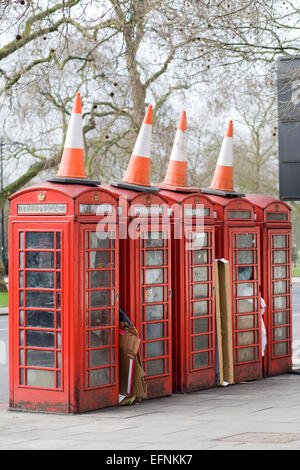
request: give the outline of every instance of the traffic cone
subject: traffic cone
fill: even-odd
[[[229,120],[227,131],[224,137],[221,149],[219,155],[216,168],[209,188],[214,190],[227,191],[234,192],[233,181],[233,121]]]
[[[74,183],[92,185],[97,185],[99,182],[88,179],[85,172],[84,163],[84,150],[83,141],[82,118],[82,110],[80,93],[77,93],[75,99],[65,141],[64,148],[59,168],[57,175],[49,180],[50,182],[69,183]]]
[[[186,113],[187,112],[183,111],[180,118],[179,124],[177,129],[173,146],[165,178],[162,184],[164,185],[179,186],[187,186],[187,149],[186,134],[185,132],[187,128],[186,123]]]
[[[149,105],[142,124],[135,144],[127,170],[121,181],[127,184],[150,187],[150,167],[151,149],[152,127],[152,112],[153,110],[152,105]]]

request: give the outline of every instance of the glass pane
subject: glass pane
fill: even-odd
[[[238,234],[237,237],[237,248],[251,248],[255,246],[255,239],[253,234]]]
[[[277,279],[283,278],[287,278],[287,267],[285,266],[278,266],[274,267],[274,278]]]
[[[288,337],[288,328],[286,327],[278,327],[280,328],[275,328],[275,340],[280,340],[287,339]]]
[[[152,321],[156,320],[163,319],[164,315],[164,305],[160,304],[161,305],[157,305],[149,306],[145,307],[146,313],[146,321]]]
[[[193,310],[194,316],[199,316],[204,315],[209,313],[209,302],[207,301],[202,301],[200,302],[193,302]]]
[[[110,259],[110,251],[102,251],[104,252],[98,251],[91,251],[90,254],[90,266],[88,266],[92,269],[99,269],[109,267],[111,266]]]
[[[164,239],[164,233],[162,232],[157,232],[153,231],[151,232],[145,233],[146,240],[145,241],[145,247],[148,248],[154,248],[159,247],[157,248],[163,247]]]
[[[26,353],[26,365],[29,366],[52,368],[54,368],[54,352],[50,351],[32,350],[28,349]]]
[[[274,248],[286,248],[286,236],[284,235],[276,235],[273,237],[274,243]]]
[[[146,251],[145,255],[145,265],[147,266],[158,265],[162,265],[164,264],[163,257],[163,253],[165,253],[161,250],[154,250],[150,251]]]
[[[49,311],[27,310],[26,313],[26,326],[28,327],[45,328],[53,328],[55,327],[54,318],[54,312]]]
[[[26,287],[33,288],[40,288],[53,289],[54,287],[54,272],[50,272],[28,271],[26,274]]]
[[[19,273],[19,287],[22,288],[24,287],[24,273],[25,272],[21,271]]]
[[[27,346],[40,347],[45,348],[54,347],[54,332],[42,331],[27,330],[26,333],[26,344]]]
[[[51,371],[39,370],[34,370],[28,369],[26,372],[26,384],[29,386],[33,386],[49,388],[54,388],[55,386],[55,373]]]
[[[24,249],[24,232],[20,232],[19,235],[19,248],[20,250]]]
[[[163,287],[157,287],[159,286],[155,287],[152,287],[145,289],[145,299],[143,299],[143,302],[149,303],[156,302],[160,302],[164,300],[164,291]]]
[[[98,310],[92,311],[90,312],[91,320],[91,327],[109,326],[110,324],[110,310],[104,309],[106,310]]]
[[[24,293],[25,292],[21,291],[19,293],[19,306],[22,307],[23,307],[24,303]]]
[[[194,368],[200,368],[205,367],[209,365],[209,353],[208,351],[206,352],[197,353],[193,355],[194,359]]]
[[[237,252],[238,259],[237,260],[237,264],[253,264],[254,261],[253,256],[253,251],[247,250],[249,251],[243,250],[241,250]]]
[[[56,247],[57,249],[61,249],[61,234],[62,233],[58,232],[56,234]]]
[[[26,291],[26,306],[28,307],[49,308],[54,308],[54,292],[48,291],[45,292],[41,291]]]
[[[199,351],[204,350],[209,348],[209,336],[207,335],[203,335],[199,336],[195,336],[194,339],[194,347],[193,351]]]
[[[288,285],[286,281],[278,281],[273,283],[273,294],[281,294],[288,293]]]
[[[239,267],[238,270],[238,279],[239,281],[246,280],[244,281],[252,279],[253,268],[251,266],[247,266],[245,267]]]
[[[192,232],[191,235],[192,247],[194,248],[208,246],[208,234],[205,232]]]
[[[283,342],[274,345],[274,350],[275,356],[285,355],[288,354],[288,344],[287,342]]]
[[[90,385],[91,387],[105,385],[110,383],[110,368],[103,368],[105,369],[91,370],[90,373]]]
[[[146,376],[151,376],[163,374],[165,372],[164,369],[164,359],[159,359],[155,360],[147,361],[146,370]]]
[[[207,264],[208,262],[208,250],[194,250],[190,253],[192,253],[192,264],[194,265]]]
[[[54,233],[52,232],[27,232],[26,235],[26,248],[29,249],[54,249]]]
[[[277,264],[283,263],[287,263],[287,252],[285,251],[274,251],[274,263]]]
[[[101,330],[93,330],[90,332],[91,346],[92,347],[110,346],[110,330],[108,329],[103,330],[99,329]]]
[[[195,267],[197,268],[193,268],[192,272],[193,270],[192,278],[194,282],[203,281],[207,281],[209,278],[209,268],[205,267]]]
[[[146,356],[147,358],[163,356],[164,354],[164,342],[162,341],[156,341],[152,342],[146,343]]]
[[[102,232],[90,232],[90,247],[94,249],[94,248],[99,249],[109,249],[110,247],[110,232],[106,232],[100,231]]]
[[[287,307],[287,298],[285,297],[276,297],[274,300],[274,308],[277,309],[283,309]]]
[[[56,281],[57,283],[56,288],[59,289],[61,288],[61,274],[60,272],[56,272]]]
[[[238,342],[239,346],[246,345],[254,344],[255,340],[254,332],[253,331],[250,331],[246,332],[242,332],[238,333]]]
[[[110,290],[97,290],[90,292],[91,306],[92,308],[99,307],[110,306],[111,304],[110,294]]]
[[[243,315],[238,317],[238,322],[237,329],[250,329],[255,327],[255,316],[253,315]]]
[[[193,289],[192,298],[195,299],[206,298],[210,295],[209,294],[208,284],[195,284],[197,285],[193,285]]]
[[[20,310],[19,315],[19,326],[24,326],[24,310]]]
[[[105,348],[107,349],[91,350],[90,353],[91,363],[90,367],[95,367],[105,365],[109,365],[110,363],[110,348]]]
[[[42,252],[35,251],[31,252],[26,252],[26,268],[31,268],[36,269],[34,268],[47,269],[53,269],[54,267],[54,253],[52,252]]]
[[[164,337],[164,323],[153,323],[155,324],[150,324],[146,325],[146,337],[149,341],[150,340],[156,339]]]
[[[154,284],[163,283],[164,281],[163,272],[163,268],[158,268],[156,269],[146,269],[145,272],[145,284]]]
[[[110,271],[92,271],[91,274],[91,288],[104,287],[109,287],[110,285]]]
[[[288,322],[288,312],[275,312],[275,325],[287,324]]]
[[[251,361],[255,360],[255,347],[251,347],[247,348],[243,348],[239,349],[238,356],[239,354],[239,363],[244,362]]]
[[[245,299],[241,300],[238,300],[238,312],[240,313],[253,312],[254,310],[254,300],[252,299]]]
[[[24,268],[24,252],[20,252],[19,255],[19,266],[20,268]]]
[[[206,332],[209,330],[209,319],[207,318],[201,318],[193,321],[194,325],[193,332],[194,334]]]
[[[254,284],[252,283],[238,283],[236,286],[236,296],[239,297],[247,297],[254,296]]]

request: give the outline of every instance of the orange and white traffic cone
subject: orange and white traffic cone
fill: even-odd
[[[151,150],[152,128],[152,114],[153,110],[152,105],[149,105],[142,124],[129,162],[127,170],[121,181],[127,184],[142,186],[150,186],[150,168]]]
[[[229,120],[227,131],[223,139],[222,145],[213,177],[209,188],[215,190],[234,192],[233,181],[233,121]]]
[[[82,130],[82,110],[80,93],[77,93],[74,104],[67,132],[63,153],[58,172],[56,176],[60,177],[79,178],[87,178],[85,173],[84,162],[83,131]]]
[[[187,186],[187,149],[186,132],[185,132],[187,128],[186,123],[186,113],[187,112],[183,111],[180,118],[179,124],[177,129],[173,146],[165,178],[162,184],[163,186],[167,185],[176,186]]]

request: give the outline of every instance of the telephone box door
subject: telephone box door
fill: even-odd
[[[268,244],[269,250],[268,254],[269,264],[269,298],[266,306],[267,340],[267,351],[268,363],[267,365],[268,375],[280,374],[289,370],[292,364],[291,353],[292,329],[291,281],[291,230],[270,229],[268,232]]]
[[[235,382],[262,377],[261,336],[261,323],[260,268],[260,248],[259,229],[248,227],[246,229],[234,228],[229,228],[230,250],[229,256],[232,268],[232,294],[234,365],[234,370]]]
[[[192,231],[193,229],[187,231],[185,240],[186,246],[186,278],[188,281],[186,285],[187,311],[187,317],[185,321],[187,322],[186,349],[186,390],[193,390],[214,385],[216,381],[215,360],[215,303],[213,287],[214,283],[214,231],[213,227],[203,227],[203,231],[199,232]]]
[[[82,380],[80,403],[81,410],[99,408],[118,404],[118,338],[117,330],[118,322],[118,258],[117,227],[113,224],[109,227],[105,224],[97,224],[81,224],[80,231],[81,246],[80,250],[81,280],[80,284],[82,288],[80,294],[81,298],[80,319],[82,330],[80,337],[84,341],[80,350],[82,352]]]
[[[69,223],[27,223],[25,228],[23,223],[11,223],[10,271],[10,407],[17,407],[19,402],[24,407],[32,408],[38,410],[44,410],[69,412],[69,393],[68,346],[69,342],[68,319],[68,309],[69,285],[67,276],[69,271]]]

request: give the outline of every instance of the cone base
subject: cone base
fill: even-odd
[[[139,185],[131,183],[127,183],[122,181],[114,181],[110,183],[112,186],[135,191],[142,192],[147,192],[156,193],[160,191],[160,188],[155,186],[150,186],[152,185],[147,186]]]
[[[96,186],[100,185],[100,181],[91,180],[87,178],[78,178],[64,177],[54,176],[47,181],[56,183],[65,184],[78,184],[90,186]]]
[[[220,190],[208,188],[201,188],[201,192],[205,194],[217,195],[218,196],[230,197],[234,198],[235,197],[244,197],[245,195],[244,193],[240,193],[233,191]]]
[[[161,189],[173,191],[177,192],[192,193],[196,192],[200,192],[200,188],[185,186],[171,185],[163,183],[156,185]]]

